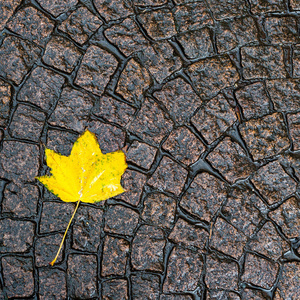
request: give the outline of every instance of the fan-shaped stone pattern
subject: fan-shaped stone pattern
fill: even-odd
[[[277,292],[279,297],[274,299],[277,299],[275,300],[292,299],[296,299],[300,297],[300,291],[298,288],[294,288],[299,286],[300,282],[299,275],[300,267],[299,262],[292,262],[294,263],[290,263],[284,264],[282,271],[282,275],[279,280]]]
[[[146,30],[148,34],[152,39],[157,40],[167,39],[172,37],[172,36],[176,35],[175,23],[174,22],[173,16],[171,11],[165,8],[157,10],[147,12],[139,15],[138,18],[141,23]]]
[[[279,80],[267,80],[266,83],[267,89],[274,104],[276,110],[286,112],[291,112],[296,111],[300,109],[300,80],[289,79],[283,80],[277,79]],[[281,100],[284,99],[284,101]]]
[[[163,293],[172,292],[176,293],[181,292],[194,291],[198,285],[202,271],[203,263],[201,255],[197,252],[177,247],[174,247],[169,257],[168,263],[167,274],[163,286]]]
[[[33,296],[34,290],[33,265],[32,258],[27,258],[8,256],[2,257],[2,264],[4,276],[4,285],[5,283],[7,297],[11,298],[12,297],[28,297]],[[22,282],[22,284],[19,283]]]
[[[167,140],[163,143],[163,148],[168,151],[178,160],[187,165],[195,162],[199,156],[205,149],[203,144],[190,130],[185,127],[179,127],[170,134]]]
[[[40,57],[41,51],[38,47],[33,44],[29,42],[14,36],[7,36],[4,40],[0,48],[0,54],[1,58],[0,65],[0,75],[8,79],[14,81],[18,85],[20,84],[24,77],[31,68],[37,59]]]
[[[148,45],[149,47],[149,42],[145,38],[139,29],[139,28],[135,21],[131,18],[127,18],[120,23],[114,25],[105,30],[105,35],[110,42],[114,44],[127,56],[128,56],[135,52],[144,50]]]
[[[27,252],[31,247],[33,243],[34,231],[34,224],[29,221],[20,221],[8,219],[2,219],[0,222],[0,238],[1,242],[0,247],[0,253],[11,252]]]
[[[103,92],[110,79],[110,77],[114,72],[117,66],[117,61],[115,57],[101,48],[91,45],[87,50],[84,56],[77,74],[77,76],[74,82],[78,85],[89,91],[98,95],[101,95]]]
[[[189,32],[185,32],[177,36],[177,39],[181,45],[184,51],[185,55],[189,58],[193,59],[194,58],[204,58],[210,56],[214,54],[214,50],[212,42],[210,35],[210,31],[208,28],[205,28],[201,29]]]
[[[55,104],[61,92],[62,87],[64,83],[64,77],[49,70],[43,67],[38,67],[33,70],[18,94],[17,99],[20,101],[24,101],[32,103],[47,111],[51,109]]]
[[[156,148],[146,144],[138,141],[134,141],[127,152],[126,159],[127,161],[132,162],[145,169],[149,169],[151,166],[155,158],[157,152]]]
[[[90,97],[87,93],[84,93],[78,90],[73,89],[69,87],[63,89],[61,95],[57,105],[54,111],[48,121],[49,124],[80,132],[82,132],[85,128],[86,123],[90,115],[92,108],[94,104],[94,99]]]
[[[264,166],[257,171],[254,176],[251,180],[264,198],[271,204],[277,202],[286,198],[290,195],[296,191],[296,187],[297,185],[295,181],[286,173],[278,161],[274,161]]]
[[[236,120],[236,116],[233,110],[226,100],[223,95],[220,94],[208,102],[205,106],[201,106],[200,108],[191,120],[193,124],[208,142],[210,144],[216,139],[220,137]]]
[[[128,129],[131,132],[133,132],[146,142],[157,147],[161,141],[171,130],[173,125],[169,118],[165,116],[164,112],[160,108],[157,103],[152,101],[153,100],[146,99],[136,117],[131,123]]]
[[[110,206],[105,216],[105,225],[104,230],[107,232],[113,233],[121,235],[127,235],[132,236],[138,223],[139,216],[137,212],[131,209],[121,205],[116,205],[114,206]]]
[[[187,123],[192,115],[200,104],[201,104],[201,100],[193,90],[191,86],[182,79],[178,77],[177,79],[170,81],[166,84],[163,87],[160,91],[154,93],[154,96],[163,103],[174,120],[179,124]]]
[[[50,297],[56,298],[59,299],[64,299],[67,297],[66,280],[65,276],[66,277],[64,272],[57,269],[39,269],[39,298],[42,300],[46,300]]]
[[[132,286],[132,299],[136,300],[141,299],[159,299],[160,281],[160,277],[156,275],[148,274],[136,274],[138,275],[133,275],[131,276]]]
[[[37,211],[37,206],[39,198],[39,191],[37,186],[29,184],[22,184],[20,183],[16,184],[12,182],[5,187],[2,202],[2,213],[9,213],[14,215],[12,216],[21,217],[32,217],[36,215]],[[27,196],[30,195],[30,197]]]
[[[206,262],[206,270],[205,283],[209,289],[220,289],[233,290],[237,290],[238,286],[238,266],[236,262],[230,261],[220,261],[216,258],[212,256],[208,256]]]
[[[248,12],[247,11],[246,1],[242,0],[231,1],[225,0],[216,1],[212,0],[208,0],[207,2],[209,6],[213,13],[214,17],[218,20],[220,20],[232,17],[232,18],[240,15],[244,15]]]
[[[94,120],[96,121],[92,121],[87,124],[87,129],[95,134],[97,138],[101,150],[104,154],[120,150],[124,145],[125,138],[125,134],[123,130],[118,127],[98,121]]]
[[[142,51],[139,54],[140,59],[144,65],[158,82],[161,83],[165,78],[169,76],[174,72],[180,69],[181,65],[181,61],[179,57],[173,55],[174,51],[170,44],[166,41],[159,41],[146,48]]]
[[[251,10],[251,12],[255,14],[259,14],[269,12],[280,12],[285,10],[285,4],[284,0],[274,1],[256,0],[250,0]]]
[[[263,117],[257,120],[250,120],[240,125],[240,131],[243,138],[246,143],[251,154],[255,160],[257,160],[276,155],[289,147],[290,143],[287,135],[287,131],[284,123],[283,116],[279,113],[274,113],[274,114]]]
[[[296,21],[296,19],[292,17],[280,17],[282,18],[274,17],[267,17],[264,21],[264,28],[270,40],[271,44],[275,45],[276,44],[293,43],[297,43],[299,42],[298,31]]]
[[[210,247],[214,248],[217,250],[235,258],[235,259],[239,259],[242,254],[247,241],[247,237],[242,233],[240,233],[237,229],[221,218],[218,218],[216,222],[213,227],[212,236],[210,240]]]
[[[243,75],[245,79],[266,78],[270,79],[281,78],[285,78],[287,73],[286,73],[283,60],[283,51],[280,47],[272,46],[249,46],[247,47],[242,47],[241,50],[242,63],[243,71]]]
[[[62,130],[53,129],[49,129],[47,132],[47,142],[46,146],[52,150],[63,155],[68,156],[70,155],[72,147],[74,143],[77,139],[79,135]]]
[[[102,17],[103,17],[108,21],[114,20],[126,17],[130,15],[134,14],[133,7],[132,9],[131,2],[128,0],[116,0],[112,2],[111,0],[94,0],[94,4],[96,8]]]
[[[104,281],[102,284],[102,294],[103,300],[117,299],[121,299],[128,300],[128,285],[127,280],[121,279],[111,279],[113,280]]]
[[[151,178],[148,180],[148,184],[161,191],[164,191],[172,193],[178,196],[181,192],[185,183],[188,172],[182,167],[169,158],[164,156],[162,160],[159,165],[159,166],[155,171]]]
[[[263,288],[270,289],[275,282],[277,274],[279,268],[278,264],[266,259],[253,254],[247,253],[244,268],[244,272],[242,276],[242,280],[251,284],[263,287]]]
[[[247,190],[234,189],[232,193],[228,198],[226,205],[222,209],[223,215],[226,216],[228,221],[236,228],[247,236],[251,236],[254,232],[256,227],[262,219],[262,218],[258,209],[262,206],[261,200],[254,194]]]
[[[253,18],[247,16],[247,17],[223,20],[220,22],[218,24],[216,32],[216,39],[217,47],[220,52],[224,52],[229,51],[237,47],[246,45],[247,44],[258,41],[258,32]]]
[[[48,236],[49,235],[36,239],[35,244],[35,265],[38,267],[47,267],[54,257],[54,252],[55,254],[58,250],[60,246],[63,236],[62,234],[56,234]],[[61,263],[62,261],[62,254],[64,250],[65,247],[63,246],[61,251],[57,259],[57,263]]]
[[[0,126],[4,126],[7,124],[10,112],[11,102],[11,86],[7,83],[0,79]]]
[[[73,8],[75,7],[75,6],[78,2],[78,0],[38,0],[39,3],[43,9],[44,9],[56,17],[61,14],[68,11]]]
[[[282,254],[289,249],[289,244],[280,237],[276,230],[275,226],[271,222],[267,222],[260,230],[257,234],[249,244],[250,250],[255,251],[268,257],[274,260],[278,260],[282,255]]]
[[[237,99],[242,108],[244,117],[247,119],[259,117],[269,114],[272,106],[272,104],[269,98],[266,90],[263,83],[259,82],[251,84],[237,90],[235,93]]]
[[[39,147],[35,145],[22,142],[14,141],[3,141],[3,147],[0,153],[0,177],[15,181],[26,181],[31,182],[35,181],[34,177],[38,175],[39,163],[39,154],[40,156]]]
[[[240,145],[232,141],[227,137],[221,141],[215,149],[207,156],[207,160],[211,163],[214,168],[218,169],[229,182],[233,182],[239,179],[245,178],[249,176],[255,169],[254,163],[250,159]]]
[[[201,250],[203,250],[205,246],[207,241],[208,235],[207,231],[202,228],[192,225],[180,218],[177,221],[168,238],[169,239],[176,244],[177,244],[184,247],[193,249],[197,248]]]
[[[59,36],[53,36],[46,46],[45,52],[43,57],[43,61],[47,64],[67,73],[71,73],[74,69],[82,55],[78,48],[69,40],[63,37]]]
[[[197,62],[193,64],[188,67],[188,73],[196,89],[200,95],[204,99],[209,99],[217,95],[220,90],[232,86],[239,80],[239,76],[235,67],[231,61],[228,56],[218,56],[216,57],[210,58]]]
[[[300,211],[300,207],[298,202],[296,198],[292,197],[286,201],[276,210],[269,213],[269,214],[273,221],[275,221],[281,228],[283,232],[288,238],[292,238],[299,237],[300,224],[299,223]]]
[[[19,10],[7,24],[7,27],[12,31],[18,34],[24,38],[31,41],[36,43],[41,46],[45,46],[46,43],[54,27],[54,22],[49,19],[42,13],[36,9],[30,6],[23,9]]]
[[[72,247],[79,250],[91,252],[97,252],[100,241],[100,231],[102,226],[103,216],[103,211],[98,208],[94,208],[86,206],[80,206],[77,212],[75,221],[73,227],[73,238]]]
[[[145,270],[163,272],[164,270],[164,248],[166,243],[163,231],[159,229],[152,226],[142,225],[136,233],[132,243],[131,262],[134,269],[139,270]]]
[[[121,182],[122,187],[126,190],[126,192],[122,194],[117,196],[118,199],[121,199],[130,204],[134,206],[138,206],[143,189],[145,183],[146,183],[147,179],[146,175],[143,174],[132,170],[127,169],[122,177]]]
[[[155,193],[147,195],[144,201],[144,208],[142,212],[141,217],[146,223],[164,228],[168,228],[168,229],[172,227],[175,220],[176,206],[176,200],[161,193]]]
[[[174,18],[176,26],[177,32],[183,32],[195,30],[208,25],[212,25],[213,21],[211,17],[208,9],[204,1],[195,1],[195,2],[183,4],[175,7],[173,11]]]
[[[226,198],[225,184],[213,176],[207,173],[202,173],[197,175],[183,196],[179,205],[190,213],[198,217],[202,220],[209,222],[221,205]]]
[[[101,271],[101,275],[104,276],[117,275],[124,276],[126,269],[127,258],[129,251],[129,243],[126,239],[117,238],[109,236],[106,236],[104,240],[103,256],[102,260]]]
[[[72,254],[68,256],[68,260],[67,264],[68,264],[67,274],[68,290],[71,297],[77,298],[86,299],[98,296],[97,287],[97,260],[96,256],[92,255]]]
[[[298,114],[288,114],[287,119],[288,119],[289,129],[290,129],[289,131],[292,138],[293,144],[293,149],[296,150],[300,150],[300,113],[296,113]]]
[[[71,217],[74,210],[74,205],[73,205],[69,203],[59,202],[61,203],[55,202],[48,202],[48,201],[43,203],[43,205],[40,224],[39,228],[39,232],[43,234],[44,233],[48,233],[57,231],[61,230],[65,230]]]
[[[13,137],[38,142],[42,133],[46,117],[44,113],[36,109],[26,105],[19,104],[16,109],[13,115],[9,128],[10,133]]]
[[[61,24],[58,28],[63,31],[69,34],[77,43],[81,44],[85,43],[94,32],[101,26],[103,22],[86,8],[84,7],[80,7],[75,11],[64,21]]]
[[[4,0],[2,1],[1,2],[1,6],[0,25],[0,30],[1,32],[4,28],[6,23],[13,14],[14,11],[17,7],[22,1],[20,0]]]
[[[147,90],[151,83],[151,79],[148,71],[133,59],[131,59],[127,64],[125,68],[121,74],[118,81],[116,92],[122,95],[124,99],[135,104],[139,106],[144,100],[143,94]]]
[[[133,118],[134,112],[135,114],[136,109],[123,102],[116,100],[115,99],[111,97],[104,96],[100,98],[100,99],[93,110],[93,114],[110,122],[111,123],[115,123],[123,127],[127,125]]]

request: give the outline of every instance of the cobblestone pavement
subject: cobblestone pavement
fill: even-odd
[[[0,0],[0,299],[149,299],[172,300],[211,299],[253,299],[300,300],[300,234],[299,182],[300,178],[300,47],[299,31],[300,2],[296,0],[198,0]],[[45,174],[44,145],[65,155],[69,154],[74,140],[87,128],[96,134],[104,153],[126,147],[129,167],[122,180],[128,192],[98,204],[82,204],[68,233],[63,251],[54,267],[50,266],[75,205],[60,201],[35,180],[35,176]]]

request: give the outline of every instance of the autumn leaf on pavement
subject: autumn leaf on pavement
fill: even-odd
[[[46,186],[49,190],[63,201],[68,202],[77,202],[75,210],[71,218],[66,230],[58,252],[51,265],[55,263],[63,244],[67,232],[78,208],[80,202],[93,203],[108,199],[124,192],[120,183],[121,177],[127,167],[125,155],[121,150],[111,153],[103,154],[98,143],[95,135],[87,130],[80,136],[74,144],[70,156],[64,156],[49,149],[45,149],[46,160],[47,164],[51,169],[51,176],[41,176],[36,178]]]

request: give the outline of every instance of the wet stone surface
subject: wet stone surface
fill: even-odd
[[[0,80],[0,90],[1,100],[0,105],[1,103],[0,110],[0,124],[1,126],[5,126],[8,120],[10,111],[10,106],[11,98],[10,100],[11,94],[11,89],[10,85],[6,83],[2,80]]]
[[[54,22],[50,21],[45,15],[41,13],[33,7],[27,7],[23,9],[18,11],[11,20],[7,23],[7,27],[12,31],[16,33],[24,38],[34,42],[41,46],[45,46],[46,42],[54,27]]]
[[[20,101],[24,101],[29,102],[38,106],[46,111],[52,108],[55,104],[60,95],[62,87],[64,83],[64,79],[62,75],[57,74],[52,71],[42,67],[36,67],[32,72],[29,78],[28,78],[18,94],[17,99]]]
[[[67,73],[71,73],[74,69],[78,62],[81,55],[80,51],[76,47],[72,42],[67,39],[58,36],[54,36],[47,44],[43,58],[43,61],[47,64]]]
[[[191,65],[188,69],[188,73],[197,91],[203,99],[208,99],[213,97],[217,95],[220,90],[234,85],[239,78],[237,71],[230,59],[226,56],[219,56],[217,57],[209,58]]]
[[[127,257],[129,253],[129,242],[123,239],[111,237],[112,236],[106,236],[104,242],[103,256],[101,270],[101,275],[104,276],[117,275],[121,275],[121,276],[125,274],[126,263],[127,261]]]
[[[9,127],[10,133],[13,137],[38,142],[40,138],[43,128],[45,121],[46,115],[38,110],[33,108],[29,106],[19,104],[14,113],[11,123]]]
[[[209,289],[215,289],[220,288],[224,289],[237,290],[238,278],[238,266],[236,262],[230,261],[221,261],[215,257],[209,256],[206,263],[206,274],[205,281]]]
[[[238,179],[247,178],[254,170],[254,165],[250,158],[244,150],[240,145],[232,141],[227,136],[224,140],[219,143],[215,150],[208,155],[208,160],[212,165],[215,168],[221,172],[229,182],[233,182]]]
[[[278,113],[273,114],[264,117],[259,120],[251,120],[246,122],[240,127],[240,131],[242,136],[246,143],[249,148],[250,152],[255,160],[261,159],[265,157],[273,156],[286,149],[290,146],[288,137],[282,114]],[[272,127],[268,125],[272,123]]]
[[[25,75],[26,75],[37,59],[40,57],[41,51],[37,46],[26,40],[21,39],[14,36],[7,36],[4,40],[0,48],[0,54],[2,58],[0,64],[0,75],[9,80],[11,80],[17,84],[20,84]]]
[[[194,116],[193,115],[192,122],[193,124],[202,134],[209,144],[222,135],[227,129],[229,127],[233,124],[236,119],[234,112],[226,100],[223,95],[219,95],[208,102],[205,106],[200,108]]]
[[[170,292],[175,292],[191,291],[195,290],[199,282],[202,270],[203,264],[201,257],[197,252],[191,250],[187,250],[183,248],[179,248],[175,247],[170,254],[168,264],[167,275],[163,286],[163,290],[165,293]]]
[[[211,175],[207,173],[202,173],[197,175],[181,199],[180,206],[187,210],[190,213],[197,216],[201,219],[205,221],[209,222],[211,218],[219,208],[226,197],[225,187],[224,183],[219,180]]]
[[[7,290],[6,291],[7,297],[30,297],[34,292],[34,280],[32,270],[33,272],[33,266],[31,258],[20,258],[11,256],[7,256],[2,258],[2,264],[4,272],[4,282]]]
[[[154,94],[157,98],[159,100],[163,103],[175,121],[180,124],[187,123],[189,119],[194,112],[201,103],[201,100],[196,94],[193,90],[192,87],[183,80],[179,78],[177,80],[171,81],[167,84],[163,86],[162,90]]]
[[[127,56],[135,52],[140,51],[146,48],[150,44],[140,31],[138,26],[134,19],[130,18],[126,18],[125,20],[120,23],[113,26],[105,30],[105,35],[110,42],[114,44]]]
[[[162,272],[164,271],[164,267],[163,263],[164,259],[164,249],[166,242],[164,236],[163,231],[152,226],[142,225],[137,231],[132,243],[131,262],[135,270],[145,270]]]
[[[203,151],[204,147],[203,143],[188,129],[185,127],[179,127],[171,133],[166,141],[163,145],[163,148],[172,154],[174,158],[178,160],[187,165],[189,165],[195,162]]]
[[[261,168],[257,171],[252,179],[252,181],[263,197],[271,204],[275,203],[288,197],[288,196],[296,191],[296,183],[291,177],[286,174],[284,170],[277,160],[274,162],[270,163],[265,166]]]
[[[0,299],[20,299],[191,300],[195,298],[212,300],[282,300],[299,299],[299,276],[300,200],[299,195],[300,165],[300,78],[299,1],[231,0],[114,0],[37,0],[33,1],[3,0],[0,5],[0,291]],[[39,183],[34,177],[49,174],[44,155],[45,147],[68,156],[74,143],[86,128],[95,133],[103,154],[123,149],[129,166],[120,181],[126,192],[106,201],[92,204],[81,204],[72,222],[56,264],[49,267],[75,207],[73,203],[64,203]]]
[[[59,29],[69,34],[74,40],[80,44],[85,43],[92,34],[101,26],[102,22],[101,20],[91,13],[88,9],[84,7],[80,7],[67,18],[59,27]]]
[[[242,279],[243,281],[266,288],[271,288],[275,281],[278,270],[278,264],[274,263],[273,262],[252,254],[247,254],[245,262],[245,270]]]

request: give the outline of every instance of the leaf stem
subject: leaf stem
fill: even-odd
[[[52,267],[56,261],[58,257],[62,247],[67,233],[72,221],[79,206],[80,202],[80,200],[78,200],[77,203],[76,207],[70,220],[66,229],[61,243],[57,253],[54,259],[50,264]]]

